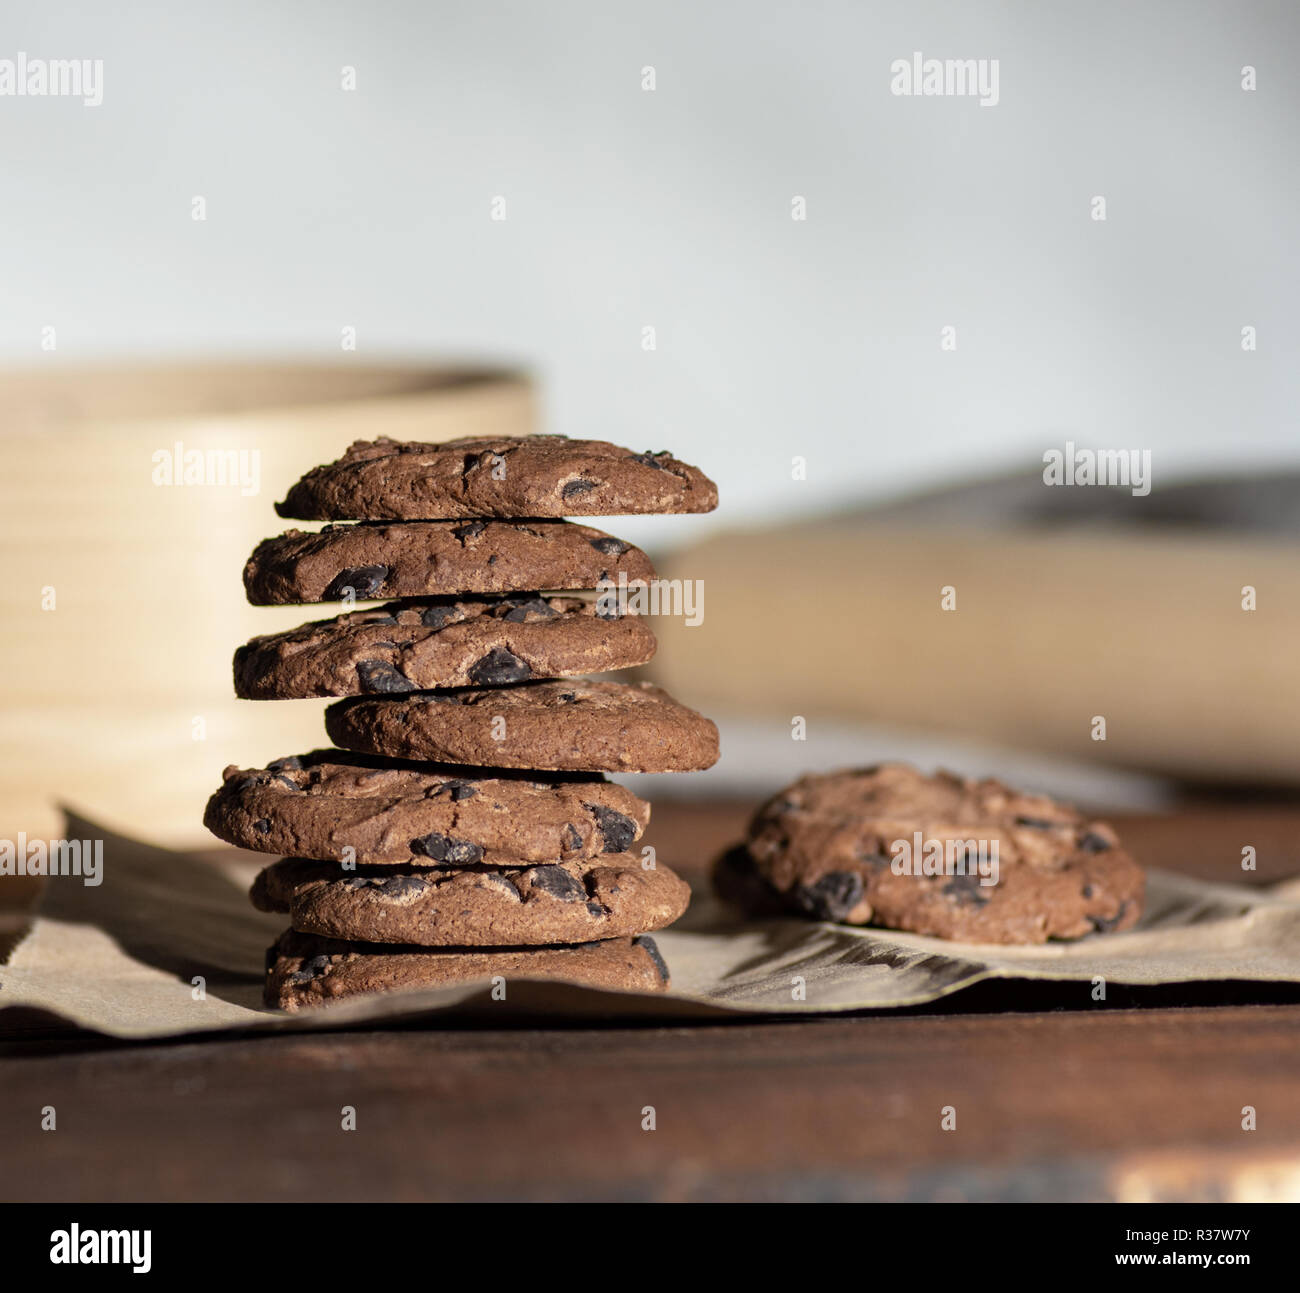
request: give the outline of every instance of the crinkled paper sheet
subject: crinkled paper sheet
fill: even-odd
[[[742,922],[702,892],[677,927],[655,935],[673,976],[667,994],[617,993],[551,981],[512,981],[504,1002],[492,1000],[486,982],[356,999],[292,1016],[264,1008],[260,999],[265,950],[285,925],[284,917],[259,914],[247,902],[248,863],[236,853],[223,865],[107,834],[89,823],[73,822],[71,837],[105,839],[104,883],[90,888],[73,876],[50,880],[38,915],[0,942],[9,951],[0,967],[0,1035],[7,1007],[37,1008],[73,1024],[117,1038],[154,1038],[222,1030],[315,1029],[370,1021],[476,1015],[491,1019],[590,1016],[610,1022],[837,1012],[919,1005],[988,979],[1088,981],[1100,976],[1115,984],[1147,985],[1224,980],[1300,983],[1300,879],[1264,890],[1209,884],[1159,872],[1149,872],[1148,910],[1137,930],[1036,947],[959,944],[913,935],[786,919]],[[203,999],[195,1000],[194,977],[204,980]]]

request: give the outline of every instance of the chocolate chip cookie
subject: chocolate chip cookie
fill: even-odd
[[[339,461],[310,470],[275,508],[281,517],[309,520],[415,520],[452,518],[602,516],[620,514],[709,512],[717,506],[717,487],[703,473],[663,452],[636,452],[602,441],[573,440],[557,435],[464,439],[436,444],[401,442],[387,439],[354,442]]]
[[[477,866],[431,871],[408,867],[344,867],[341,863],[288,858],[263,869],[252,886],[251,899],[258,910],[289,913],[294,930],[358,942],[428,946],[533,946],[585,942],[658,930],[680,917],[689,902],[690,888],[666,865],[644,866],[640,857],[626,853],[586,860],[550,863],[506,870]]]
[[[566,771],[661,772],[705,769],[718,760],[718,733],[714,724],[653,685],[565,680],[522,684],[508,688],[415,693],[381,699],[362,697],[337,702],[326,711],[326,728],[331,740],[343,748],[410,759],[477,765]]]
[[[397,693],[429,688],[508,685],[529,679],[580,675],[633,667],[651,659],[655,650],[655,636],[636,614],[608,618],[599,604],[579,599],[525,595],[478,600],[446,598],[392,604],[310,623],[289,631],[258,637],[236,650],[234,661],[235,692],[239,697],[256,700]]]
[[[902,764],[886,764],[871,768],[805,777],[764,804],[752,821],[745,847],[754,870],[786,908],[814,919],[881,926],[955,940],[995,943],[1038,943],[1130,928],[1142,914],[1144,873],[1120,845],[1112,829],[1046,797],[1020,794],[991,779],[977,781],[942,772],[930,777]],[[727,859],[724,888],[734,892],[744,888],[734,856]]]
[[[651,807],[632,792],[597,775],[558,778],[512,770],[448,768],[369,757],[337,750],[325,750],[275,761],[266,769],[225,768],[223,786],[208,800],[204,824],[223,841],[258,852],[370,864],[408,864],[423,868],[480,864],[525,866],[531,863],[587,859],[628,850],[647,826]]]
[[[519,949],[452,950],[368,945],[326,939],[289,930],[268,950],[265,1000],[269,1006],[294,1011],[366,994],[436,987],[459,982],[488,981],[497,976],[511,980],[532,979],[560,980],[608,990],[658,992],[669,986],[669,972],[651,936],[613,939],[580,945]]]
[[[633,583],[654,578],[654,568],[642,550],[594,528],[560,520],[514,521],[478,519],[330,525],[313,534],[295,530],[259,543],[244,567],[244,583],[248,601],[258,606],[329,601],[526,592],[537,589],[594,589],[604,581]]]

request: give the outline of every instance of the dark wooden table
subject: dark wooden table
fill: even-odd
[[[118,1044],[37,1026],[0,1044],[0,1198],[8,1200],[929,1199],[1248,1199],[1300,1197],[1300,990],[1228,984],[1112,994],[1107,1006],[1065,1011],[1048,986],[984,985],[928,1008],[798,1022],[712,1023],[683,1027],[403,1028],[156,1044]],[[1243,842],[1259,849],[1258,883],[1300,872],[1300,807],[1241,803],[1203,806],[1165,818],[1113,818],[1136,853],[1152,865],[1236,881]],[[702,863],[740,828],[744,806],[659,804],[650,841],[697,882]],[[41,1131],[41,1109],[57,1108],[57,1132]],[[1243,1106],[1256,1109],[1257,1131],[1241,1130]],[[340,1129],[343,1106],[356,1109],[356,1131]],[[956,1109],[956,1130],[940,1129],[945,1106]],[[655,1130],[642,1129],[647,1107],[654,1108]]]

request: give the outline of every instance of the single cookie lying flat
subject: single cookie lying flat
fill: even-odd
[[[640,858],[627,853],[583,861],[552,863],[506,871],[483,867],[435,871],[386,867],[343,868],[339,863],[287,858],[263,870],[252,885],[251,898],[258,910],[289,913],[294,930],[353,941],[424,946],[536,946],[585,942],[659,930],[679,918],[689,904],[690,888],[666,865],[644,869]]]
[[[767,801],[753,819],[746,844],[756,872],[788,908],[815,919],[874,925],[969,942],[1035,943],[1130,928],[1140,917],[1145,887],[1143,871],[1119,845],[1112,829],[1048,798],[1016,793],[993,779],[975,781],[940,772],[931,778],[905,765],[887,764],[872,768],[806,777]],[[732,857],[724,888],[739,890]]]
[[[590,527],[559,520],[519,521],[471,520],[328,525],[316,534],[293,530],[261,542],[245,564],[244,583],[248,601],[256,605],[298,604],[352,598],[358,600],[456,595],[471,593],[514,593],[540,589],[592,589],[625,575],[628,583],[652,579],[656,572],[646,555],[638,548]]]
[[[534,949],[446,950],[366,946],[287,931],[267,953],[266,1004],[292,1012],[359,995],[434,987],[501,976],[510,979],[555,979],[608,990],[652,992],[665,990],[669,983],[668,971],[652,937],[620,938],[585,944]]]
[[[716,725],[650,683],[633,684],[565,680],[522,684],[511,688],[418,693],[381,699],[363,697],[337,702],[326,711],[326,730],[332,741],[343,748],[410,759],[562,771],[658,772],[699,770],[711,766],[719,757]]]
[[[598,777],[560,779],[516,771],[437,767],[398,763],[333,750],[279,760],[264,770],[226,768],[222,787],[209,799],[203,822],[225,842],[259,852],[371,864],[407,864],[430,867],[477,864],[514,865],[582,859],[627,851],[649,823],[650,806],[625,788]]]
[[[550,517],[653,513],[711,512],[717,505],[717,486],[697,469],[665,453],[636,453],[609,443],[547,436],[462,439],[439,444],[400,442],[389,439],[356,442],[334,463],[315,468],[294,485],[276,511],[281,517],[312,520],[385,520],[481,517]]]
[[[529,595],[481,600],[439,599],[393,604],[305,624],[293,630],[255,638],[235,652],[234,665],[235,694],[245,699],[277,699],[407,692],[418,689],[511,684],[530,679],[581,675],[633,667],[652,659],[656,644],[652,632],[638,615],[604,618],[596,604],[575,598]]]

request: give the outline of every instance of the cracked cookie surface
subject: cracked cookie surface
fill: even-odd
[[[338,746],[371,754],[467,764],[566,771],[655,772],[702,770],[718,760],[717,726],[652,684],[562,680],[521,684],[510,688],[417,693],[380,699],[362,697],[339,701],[326,711],[326,732]]]
[[[295,530],[262,541],[248,558],[243,575],[247,600],[254,605],[304,604],[332,601],[512,593],[546,590],[595,589],[606,583],[647,581],[656,575],[652,565],[642,550],[592,527],[561,520],[477,520],[339,523],[311,533]]]
[[[632,792],[597,775],[556,778],[524,771],[409,764],[332,749],[275,761],[267,769],[226,768],[222,787],[210,797],[203,821],[211,831],[226,842],[258,852],[370,864],[410,864],[424,868],[484,863],[512,865],[591,858],[629,849],[648,824],[651,807]]]
[[[275,508],[281,517],[306,520],[409,520],[478,517],[548,517],[709,512],[717,506],[717,486],[698,469],[661,452],[635,452],[604,441],[572,440],[558,434],[521,437],[470,438],[431,444],[384,439],[354,442],[338,461],[311,469]]]
[[[973,780],[941,772],[929,777],[904,764],[807,776],[768,800],[751,821],[743,857],[732,853],[720,862],[719,889],[732,894],[754,893],[753,878],[744,875],[747,864],[784,908],[814,919],[892,928],[954,940],[995,943],[1038,943],[1130,928],[1141,915],[1145,885],[1143,870],[1124,850],[1111,827],[1044,796],[1021,794],[992,779]]]
[[[501,870],[484,866],[437,870],[384,867],[345,868],[339,863],[286,858],[262,870],[252,886],[251,899],[258,910],[288,913],[294,930],[351,941],[428,946],[533,946],[586,942],[658,930],[679,918],[689,902],[690,888],[666,865],[646,868],[638,856],[625,853],[592,859]]]
[[[245,699],[279,699],[401,693],[418,689],[508,685],[532,679],[598,673],[637,666],[653,658],[655,636],[639,615],[610,618],[598,613],[598,604],[574,598],[525,594],[481,600],[446,598],[392,604],[305,624],[295,629],[252,639],[234,653],[235,694]]]
[[[292,1012],[362,995],[437,987],[468,981],[489,981],[494,978],[559,980],[607,990],[657,992],[669,987],[669,971],[651,935],[576,945],[538,948],[465,950],[388,947],[343,942],[289,930],[267,952],[266,1004]]]

